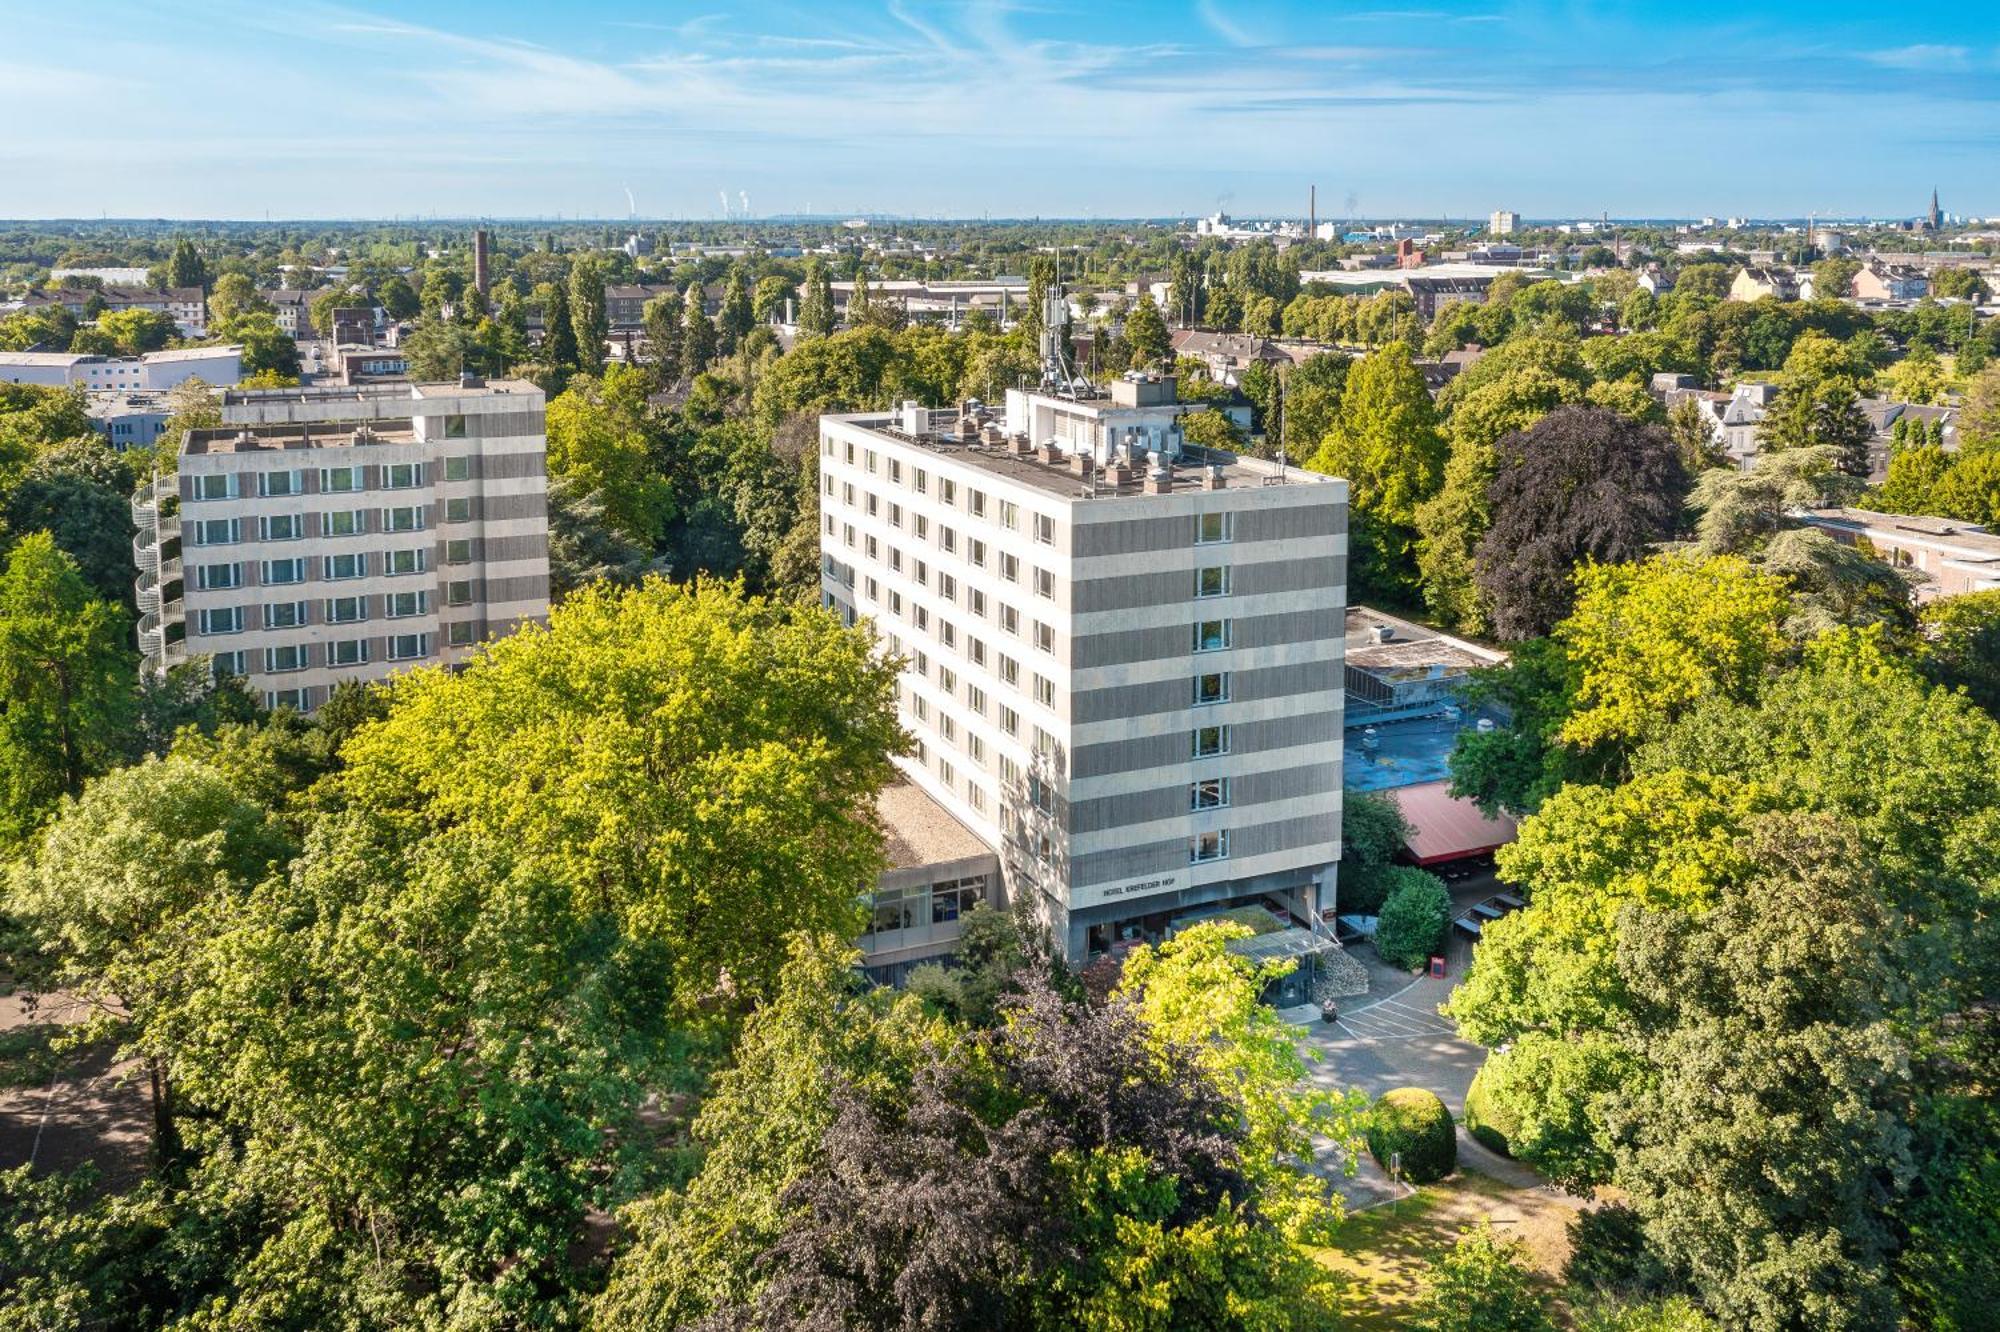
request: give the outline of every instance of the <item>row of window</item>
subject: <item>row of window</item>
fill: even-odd
[[[254,477],[254,494],[267,498],[306,494],[307,469],[288,469],[263,471],[192,475],[189,479],[191,500],[218,500],[243,498],[246,484]],[[319,494],[355,493],[369,489],[363,465],[317,468]],[[381,465],[379,489],[407,489],[423,486],[427,479],[427,465],[419,462]],[[442,460],[442,479],[449,482],[470,480],[470,456],[454,456]]]
[[[982,570],[992,568],[1003,581],[1014,584],[1022,582],[1022,563],[1018,556],[1003,550],[993,551],[984,540],[968,537],[964,543],[962,557],[967,564]],[[853,524],[845,524],[842,533],[844,543],[849,549],[862,548],[870,559],[881,561],[880,544],[872,533],[858,539]],[[1034,595],[1048,599],[1055,598],[1055,573],[1041,566],[1029,566]],[[941,553],[960,557],[959,532],[955,529],[941,524],[936,529],[936,546]],[[924,515],[913,515],[910,529],[914,539],[927,542],[932,539],[929,521]],[[903,556],[902,550],[891,544],[887,564],[900,572]],[[892,503],[888,521],[891,528],[902,530],[903,521],[900,509]],[[825,534],[831,538],[836,532],[834,515],[827,513],[822,517]],[[876,516],[876,497],[869,493],[865,497],[867,513]],[[844,486],[847,505],[854,506],[853,488],[851,484]],[[829,496],[832,482],[827,478]]]
[[[260,562],[259,569],[262,586],[281,586],[304,584],[315,570],[322,581],[342,581],[368,577],[371,571],[369,552],[356,551],[320,557],[316,562],[301,558]],[[373,571],[380,576],[403,576],[423,574],[430,569],[429,550],[422,548],[380,550]],[[243,587],[244,565],[240,562],[194,565],[194,586],[199,590],[228,590]],[[448,543],[445,562],[449,566],[470,563],[469,543]],[[450,547],[464,544],[465,550],[456,552]]]
[[[870,448],[859,449],[851,440],[844,443],[844,459],[850,465],[855,465],[858,455],[865,471],[871,475],[886,474],[890,484],[903,486],[905,469],[901,460],[889,456],[885,468],[877,450]],[[1012,499],[996,498],[991,509],[1000,526],[1011,531],[1022,531],[1022,510]],[[964,511],[975,518],[985,519],[990,511],[987,492],[971,487],[964,487]],[[1050,514],[1030,513],[1030,525],[1035,540],[1042,544],[1053,544],[1055,539],[1055,520]],[[947,507],[960,507],[960,487],[954,479],[940,476],[936,479],[936,499]],[[914,494],[930,496],[932,478],[925,468],[912,466],[909,470],[909,488]],[[822,439],[822,453],[828,457],[834,456],[834,442],[830,436]],[[875,497],[870,495],[869,513],[875,514]],[[850,484],[847,502],[852,505],[852,488]],[[833,494],[829,483],[826,494]]]
[[[320,512],[317,537],[332,538],[356,536],[374,532],[407,533],[428,530],[431,520],[429,506],[406,506],[381,509],[379,527],[369,528],[367,509],[327,511]],[[237,544],[243,539],[243,518],[198,519],[185,525],[188,544],[202,546]],[[307,539],[310,535],[305,514],[259,515],[254,529],[257,540],[271,542]],[[471,499],[454,499],[446,501],[444,521],[452,523],[470,522],[473,516]]]
[[[234,606],[200,608],[195,619],[195,632],[205,635],[241,633],[247,626],[247,606]],[[303,627],[312,623],[310,601],[267,602],[262,609],[262,628],[269,630]],[[367,596],[328,598],[322,604],[320,624],[357,624],[371,619]],[[386,594],[381,599],[385,619],[411,618],[431,613],[430,592],[421,590]],[[446,604],[457,608],[470,605],[473,599],[470,581],[448,584]]]
[[[267,647],[256,657],[248,649],[213,654],[214,667],[219,673],[240,676],[249,676],[254,662],[260,661],[263,674],[285,674],[304,670],[316,665],[333,668],[369,665],[372,649],[369,639],[332,640],[320,645],[297,644]],[[431,636],[427,633],[390,635],[385,641],[386,660],[394,662],[414,661],[430,656]],[[476,625],[452,625],[454,644],[462,637],[465,645],[476,641]]]

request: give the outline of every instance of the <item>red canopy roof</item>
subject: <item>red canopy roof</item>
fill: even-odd
[[[1416,864],[1426,866],[1488,853],[1515,840],[1517,823],[1507,815],[1489,819],[1473,801],[1451,797],[1447,780],[1398,787],[1391,790],[1406,820],[1415,830],[1405,847]]]

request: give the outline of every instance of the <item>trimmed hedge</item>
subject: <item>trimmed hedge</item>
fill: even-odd
[[[1441,879],[1425,871],[1417,870],[1397,879],[1379,913],[1375,942],[1377,953],[1386,964],[1406,970],[1422,967],[1430,956],[1441,949],[1450,922],[1451,904],[1449,893]]]
[[[1406,884],[1421,884],[1436,881],[1436,876],[1419,868],[1405,865],[1377,865],[1353,866],[1343,863],[1338,882],[1338,909],[1341,914],[1364,915],[1378,915],[1388,898]]]
[[[1488,1075],[1493,1066],[1490,1057],[1475,1076],[1467,1092],[1463,1122],[1471,1136],[1483,1145],[1501,1155],[1512,1158],[1511,1140],[1518,1130],[1517,1118],[1496,1104],[1491,1093]]]
[[[1413,1183],[1427,1183],[1446,1177],[1454,1171],[1458,1160],[1454,1120],[1443,1103],[1435,1094],[1421,1088],[1400,1088],[1384,1093],[1369,1111],[1365,1137],[1371,1153],[1386,1171],[1395,1155],[1400,1153],[1402,1178]]]

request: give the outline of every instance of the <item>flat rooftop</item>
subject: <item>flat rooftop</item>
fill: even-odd
[[[412,444],[418,440],[410,420],[240,426],[188,431],[180,451],[189,456],[232,454],[296,450]]]
[[[885,849],[891,870],[912,868],[993,854],[992,849],[921,789],[901,779],[883,789],[877,799],[877,813],[885,834]]]
[[[1830,508],[1807,511],[1807,519],[1817,525],[1828,524],[1905,535],[1914,540],[1923,540],[1960,547],[1984,557],[2000,559],[2000,534],[1986,530],[1981,525],[1953,519],[1921,515],[1901,515],[1851,508]]]
[[[1048,494],[1076,500],[1103,500],[1146,495],[1144,465],[1131,469],[1130,479],[1115,487],[1106,483],[1102,469],[1087,478],[1072,471],[1072,454],[1062,453],[1057,462],[1044,461],[1039,453],[1020,454],[1004,444],[944,435],[908,435],[898,428],[895,415],[872,413],[832,417],[899,444],[913,446]],[[1205,490],[1208,467],[1218,467],[1226,490],[1282,485],[1317,485],[1333,482],[1336,478],[1247,456],[1187,444],[1172,469],[1170,494],[1190,493]]]

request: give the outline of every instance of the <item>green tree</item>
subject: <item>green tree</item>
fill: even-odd
[[[195,288],[206,289],[210,280],[207,267],[201,255],[186,237],[176,237],[167,265],[166,274],[168,286],[176,289]]]
[[[129,605],[136,571],[133,562],[130,496],[137,481],[127,460],[91,436],[65,441],[42,451],[20,474],[0,509],[7,530],[18,532],[47,531],[76,565],[94,598],[116,605]]]
[[[559,280],[540,285],[535,292],[542,311],[544,335],[541,358],[563,376],[579,367],[580,350],[565,283]]]
[[[1406,344],[1395,343],[1361,360],[1349,373],[1334,426],[1310,464],[1315,471],[1346,478],[1355,522],[1351,546],[1356,587],[1368,593],[1397,595],[1415,587],[1416,507],[1439,489],[1446,448],[1436,429],[1433,403]]]
[[[213,903],[226,912],[288,849],[261,809],[243,798],[219,772],[187,758],[173,757],[118,770],[91,784],[79,800],[68,802],[14,868],[8,882],[7,908],[59,962],[55,981],[95,1009],[97,1029],[144,1028],[187,982],[185,951],[199,939],[201,907]],[[148,1059],[157,1148],[164,1157],[175,1145],[167,1059]]]
[[[1782,643],[1779,626],[1786,603],[1784,585],[1736,557],[1720,556],[1697,560],[1660,555],[1639,565],[1588,565],[1578,571],[1576,612],[1555,630],[1576,672],[1576,707],[1558,732],[1563,742],[1584,748],[1603,743],[1632,744],[1659,732],[1692,703],[1711,697],[1742,699],[1751,696],[1777,659]]]
[[[1166,362],[1172,348],[1165,322],[1149,293],[1142,293],[1124,320],[1123,340],[1130,350],[1130,362],[1136,368],[1156,367]]]
[[[689,285],[683,302],[681,351],[684,373],[691,378],[707,370],[716,353],[717,343],[715,326],[706,313],[703,289],[700,281]]]
[[[1990,713],[2000,717],[2000,589],[1941,598],[1928,602],[1920,611],[1923,633],[1919,659],[1933,679],[1949,687],[1964,687],[1972,699]]]
[[[208,313],[211,324],[226,323],[244,314],[273,314],[273,307],[258,291],[253,280],[247,274],[231,272],[219,276],[208,299]]]
[[[679,294],[670,289],[646,301],[642,311],[642,320],[656,377],[663,388],[679,383],[681,376],[681,325],[683,302]]]
[[[798,331],[803,339],[829,336],[837,326],[830,276],[823,262],[815,258],[807,262],[803,294],[797,316]]]
[[[1554,1332],[1546,1298],[1538,1291],[1521,1246],[1498,1238],[1484,1219],[1476,1228],[1462,1233],[1451,1249],[1432,1263],[1410,1326],[1420,1332]]]
[[[127,645],[130,623],[112,604],[93,598],[74,560],[45,532],[25,535],[10,552],[0,580],[0,844],[18,845],[66,795],[80,795],[86,779],[113,766],[125,747],[134,686],[134,657]]]
[[[2000,523],[2000,449],[1988,448],[1960,456],[1937,482],[1931,494],[1932,513],[1984,525]]]
[[[586,254],[578,257],[571,266],[568,282],[568,312],[575,339],[577,368],[586,374],[598,374],[603,368],[609,328],[603,267],[594,256]]]
[[[1683,466],[1690,476],[1697,476],[1707,470],[1727,465],[1727,457],[1709,416],[1697,399],[1689,397],[1675,404],[1667,413],[1667,428]]]
[[[652,387],[649,377],[633,367],[614,365],[600,379],[580,373],[547,407],[548,470],[552,478],[570,482],[601,504],[607,526],[646,547],[659,540],[674,512],[673,489],[655,459],[654,429],[645,400]]]
[[[1443,882],[1434,875],[1423,873],[1400,880],[1381,906],[1375,939],[1376,951],[1386,964],[1406,971],[1419,967],[1442,947],[1450,922],[1451,898]]]
[[[1774,451],[1825,446],[1839,451],[1841,470],[1864,480],[1869,473],[1867,446],[1873,430],[1858,404],[1861,388],[1846,352],[1824,335],[1809,333],[1799,339],[1786,360],[1779,394],[1758,426],[1759,446]]]
[[[717,321],[718,353],[725,357],[734,353],[743,339],[757,323],[747,272],[741,265],[733,266],[727,280]]]

